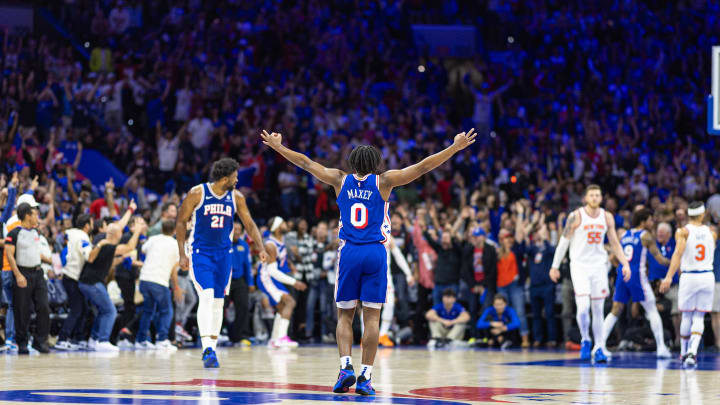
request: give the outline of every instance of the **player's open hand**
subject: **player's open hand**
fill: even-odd
[[[560,273],[558,269],[556,268],[551,268],[549,274],[550,279],[555,283],[557,283],[560,278]]]
[[[265,129],[261,135],[264,144],[274,149],[280,146],[282,142],[282,135],[279,133],[269,133]]]
[[[470,131],[466,132],[462,132],[456,135],[454,139],[454,147],[455,145],[459,151],[465,148],[475,142],[475,138],[477,134],[474,131],[474,127]]]
[[[632,274],[629,265],[624,265],[622,269],[623,279],[626,283],[627,282],[630,280]]]
[[[672,279],[664,278],[661,282],[659,287],[659,291],[662,293],[666,293],[669,289],[672,283]]]

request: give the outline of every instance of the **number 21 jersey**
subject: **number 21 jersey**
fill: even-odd
[[[226,192],[223,196],[218,196],[213,193],[208,183],[201,184],[202,192],[202,200],[195,209],[191,217],[192,229],[188,240],[193,251],[200,249],[230,249],[233,227],[233,220],[235,213],[235,201],[233,190]]]
[[[343,180],[342,187],[336,201],[340,212],[340,223],[339,238],[357,244],[375,243],[379,242],[384,243],[390,233],[389,204],[381,197],[379,189],[379,177],[373,173],[360,178],[355,175],[346,175]]]

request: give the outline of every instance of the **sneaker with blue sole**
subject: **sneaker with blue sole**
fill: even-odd
[[[347,393],[350,387],[355,384],[356,378],[353,367],[352,365],[347,365],[346,367],[340,370],[337,381],[333,388],[333,393]]]
[[[215,351],[211,348],[209,347],[204,350],[203,354],[203,358],[204,367],[207,368],[219,368],[219,364]]]
[[[358,394],[365,396],[375,395],[375,391],[371,384],[371,379],[366,379],[364,375],[357,378],[357,385],[355,391]]]
[[[581,345],[580,355],[580,359],[583,360],[591,360],[592,344],[590,341],[583,341]]]
[[[595,351],[594,358],[595,363],[606,363],[608,362],[608,358],[601,347]]]

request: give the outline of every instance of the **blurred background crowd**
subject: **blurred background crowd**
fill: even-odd
[[[9,221],[18,196],[30,192],[39,204],[40,230],[56,260],[45,266],[50,285],[63,274],[62,251],[79,215],[90,212],[96,219],[120,217],[133,199],[140,217],[159,233],[161,219],[173,219],[184,192],[207,179],[210,163],[227,155],[242,163],[240,186],[259,225],[278,214],[291,224],[286,236],[296,277],[315,287],[296,295],[300,306],[293,319],[293,337],[306,341],[334,341],[333,268],[338,213],[331,190],[261,146],[258,135],[262,129],[281,132],[291,147],[328,166],[346,168],[345,159],[354,145],[371,144],[381,149],[387,170],[409,165],[449,144],[454,134],[474,126],[479,133],[478,142],[438,170],[392,193],[392,235],[412,268],[410,278],[394,262],[391,266],[397,300],[393,325],[385,344],[446,344],[447,336],[432,336],[430,323],[464,324],[462,336],[448,339],[482,345],[561,345],[573,349],[580,338],[574,323],[572,288],[566,263],[563,280],[556,285],[547,278],[554,247],[568,211],[581,205],[584,187],[593,182],[603,187],[605,209],[614,213],[618,227],[628,227],[631,213],[639,204],[652,209],[658,227],[654,234],[664,255],[671,256],[674,230],[685,223],[688,201],[705,200],[713,223],[720,221],[720,149],[704,129],[710,46],[717,43],[718,4],[702,1],[487,1],[451,0],[430,4],[416,0],[273,1],[269,0],[67,0],[52,3],[46,10],[55,24],[41,24],[32,32],[2,31],[0,106],[0,203]],[[433,57],[413,41],[412,24],[458,24],[474,26],[479,40],[473,58]],[[142,254],[118,264],[113,282],[127,286],[113,295],[120,310],[112,340],[133,339],[136,306],[129,289],[137,280]],[[237,303],[227,307],[228,333],[234,342],[266,336],[263,324],[273,317],[257,298],[250,273],[248,306],[239,306],[250,318],[236,314]],[[638,306],[630,306],[610,343],[638,349],[652,349],[652,336]],[[101,155],[123,173],[124,183],[91,181],[93,166],[83,163],[90,151]],[[193,331],[191,286],[176,320],[181,339]],[[672,299],[658,299],[670,340],[674,335]],[[51,299],[52,315],[62,320],[66,303]],[[664,268],[651,265],[651,280],[664,277]],[[456,302],[470,317],[459,323]],[[708,327],[706,347],[718,340]],[[67,36],[56,35],[56,26],[64,27]]]

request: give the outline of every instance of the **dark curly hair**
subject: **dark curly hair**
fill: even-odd
[[[373,146],[367,145],[362,145],[354,148],[348,158],[348,164],[351,170],[360,176],[364,176],[368,174],[379,174],[381,163],[381,155],[379,150]]]
[[[235,160],[231,158],[223,158],[213,163],[211,170],[210,175],[212,181],[218,181],[223,178],[228,176],[235,172],[239,169],[239,163]]]

